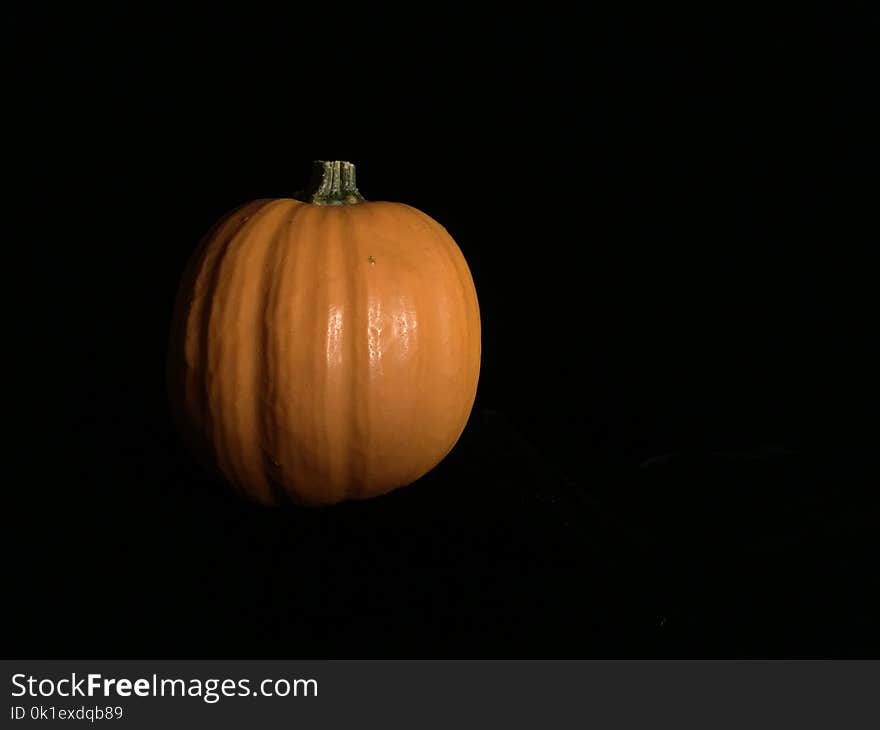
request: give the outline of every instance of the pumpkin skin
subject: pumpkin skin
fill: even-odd
[[[268,505],[288,500],[307,505],[324,505],[376,496],[413,482],[440,462],[458,441],[473,406],[480,369],[481,327],[477,296],[468,266],[458,246],[441,225],[417,209],[399,203],[317,204],[284,198],[256,200],[226,215],[206,237],[193,256],[180,284],[170,340],[168,373],[172,407],[179,428],[205,461],[246,497]]]

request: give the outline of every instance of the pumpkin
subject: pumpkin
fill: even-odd
[[[270,505],[289,500],[309,506],[373,497],[413,482],[440,462],[461,436],[475,399],[481,356],[481,325],[477,296],[469,268],[458,246],[443,227],[421,211],[402,203],[365,201],[356,188],[354,166],[347,162],[318,162],[316,178],[305,198],[259,199],[241,206],[219,221],[193,254],[179,288],[170,336],[168,371],[171,406],[180,430],[205,463],[248,498]]]

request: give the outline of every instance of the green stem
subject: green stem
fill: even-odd
[[[355,167],[352,163],[343,161],[315,161],[312,180],[304,198],[311,204],[333,206],[358,204],[365,202],[356,185]]]

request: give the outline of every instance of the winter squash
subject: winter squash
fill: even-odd
[[[322,505],[376,496],[413,482],[440,462],[456,443],[468,419],[476,393],[481,357],[481,325],[476,292],[466,260],[446,230],[426,214],[402,203],[366,202],[357,190],[354,166],[346,162],[319,162],[313,186],[303,199],[256,199],[220,220],[193,254],[179,288],[170,337],[168,372],[171,406],[181,432],[207,463],[246,497],[271,505],[287,499],[301,504]]]

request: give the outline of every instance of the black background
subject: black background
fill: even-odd
[[[16,196],[6,221],[10,424],[16,436],[5,486],[10,564],[4,594],[14,617],[4,651],[18,657],[575,657],[878,656],[876,408],[876,272],[869,255],[877,240],[876,19],[866,12],[847,16],[802,3],[795,13],[593,5],[576,17],[506,8],[504,13],[327,8],[260,8],[250,3],[232,10],[195,12],[32,8],[13,12],[7,144]],[[185,261],[203,232],[226,210],[255,197],[287,196],[305,184],[312,159],[351,159],[365,197],[414,204],[448,227],[469,261],[480,298],[484,332],[481,383],[471,422],[450,457],[417,484],[380,499],[326,509],[265,509],[240,503],[205,476],[177,443],[166,408],[163,362],[173,295]]]

